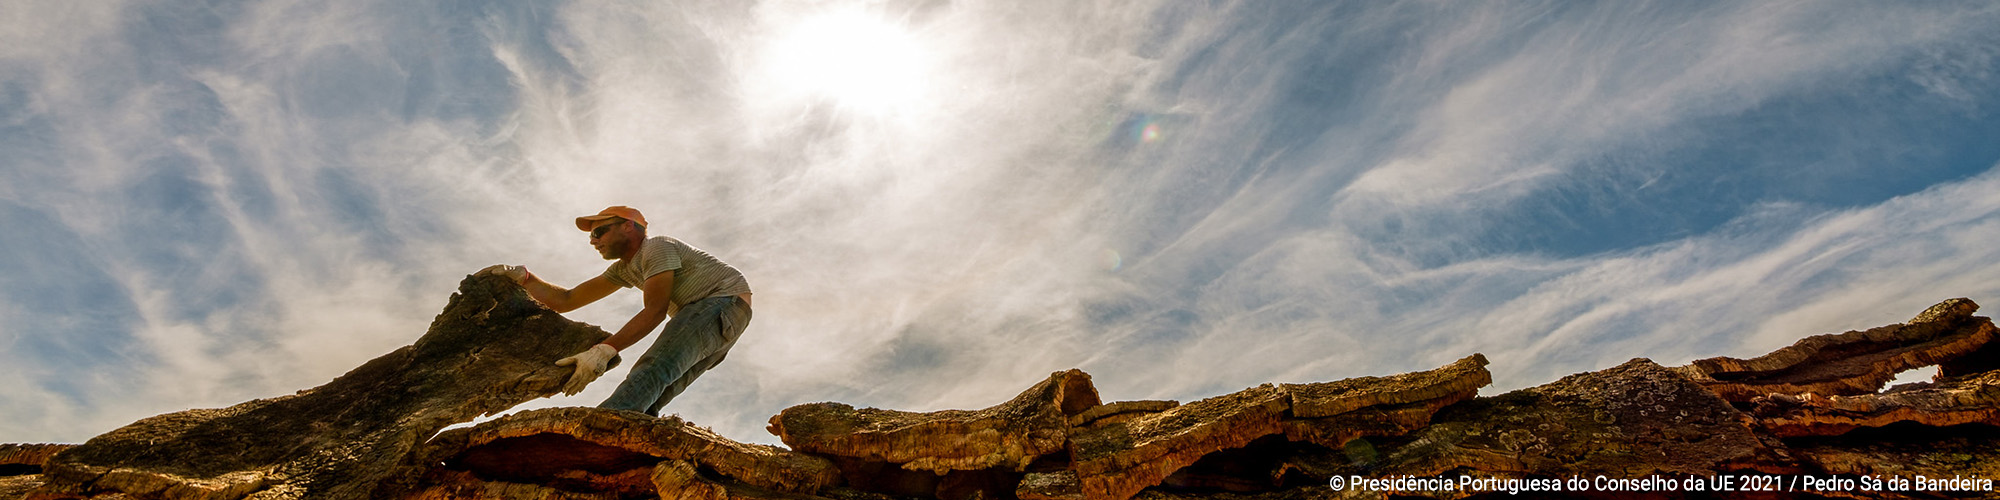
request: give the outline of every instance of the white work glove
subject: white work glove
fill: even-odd
[[[572,396],[582,391],[586,386],[604,373],[610,360],[617,354],[617,350],[610,345],[600,343],[585,351],[557,361],[555,365],[562,366],[575,365],[575,371],[561,389],[564,393]]]
[[[517,266],[511,265],[497,264],[483,269],[475,274],[475,276],[491,274],[503,276],[508,278],[517,284],[523,284],[528,273],[524,266]]]

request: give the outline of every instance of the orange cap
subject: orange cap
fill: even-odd
[[[639,211],[625,206],[612,206],[593,216],[583,216],[575,219],[577,228],[584,231],[590,231],[592,222],[618,217],[633,221],[643,228],[648,225]]]

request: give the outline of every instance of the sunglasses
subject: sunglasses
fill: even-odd
[[[590,234],[592,239],[600,238],[613,228],[621,225],[627,221],[620,221],[608,224],[593,229]]]

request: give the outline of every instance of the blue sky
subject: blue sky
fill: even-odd
[[[561,284],[584,281],[604,268],[569,219],[620,203],[645,210],[656,234],[674,235],[744,269],[757,295],[756,319],[734,353],[667,409],[738,440],[768,442],[763,420],[789,405],[828,400],[907,410],[988,407],[1060,369],[1086,369],[1107,399],[1194,399],[1268,382],[1307,382],[1428,369],[1478,351],[1492,359],[1496,393],[1645,356],[1669,365],[1709,356],[1754,356],[1809,335],[1895,323],[1946,297],[2000,302],[2000,30],[2000,6],[1984,2],[1006,2],[919,0],[864,2],[81,2],[30,0],[0,4],[0,362],[0,442],[77,442],[148,415],[276,396],[317,385],[419,336],[464,275],[493,263],[521,264]],[[639,304],[631,291],[569,315],[599,325],[621,325]],[[536,400],[523,408],[596,404],[616,383],[605,380],[579,396]]]

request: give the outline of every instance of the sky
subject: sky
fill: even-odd
[[[1947,297],[2000,301],[2000,5],[1989,2],[1463,2],[968,0],[688,2],[8,0],[0,3],[0,378],[0,442],[78,442],[150,415],[293,394],[417,339],[466,275],[495,263],[519,264],[563,286],[591,279],[605,267],[571,219],[617,204],[644,210],[652,233],[677,237],[742,269],[755,293],[755,318],[733,352],[666,409],[739,441],[777,443],[763,425],[784,407],[819,401],[916,411],[994,406],[1060,369],[1083,368],[1106,400],[1199,399],[1269,382],[1309,382],[1427,370],[1477,352],[1492,360],[1489,396],[1644,357],[1669,366],[1713,356],[1754,357],[1806,336],[1899,323]],[[640,308],[630,289],[567,316],[615,328]],[[625,375],[621,367],[577,396],[539,399],[518,408],[596,405]]]

